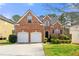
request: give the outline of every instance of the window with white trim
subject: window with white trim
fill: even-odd
[[[32,21],[32,16],[30,15],[27,16],[28,23],[31,23]]]
[[[54,32],[54,34],[60,34],[60,30],[59,29],[55,29]]]
[[[49,24],[50,24],[48,20],[46,21],[45,22],[45,26],[49,26]]]

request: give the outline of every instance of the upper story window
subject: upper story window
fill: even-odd
[[[28,15],[30,16],[27,16],[28,23],[31,23],[32,19],[32,16]]]
[[[50,25],[49,21],[45,21],[45,26],[49,26]]]

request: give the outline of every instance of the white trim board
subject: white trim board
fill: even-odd
[[[53,25],[57,23],[58,22],[61,26],[62,24],[58,21],[56,21],[56,22],[51,25]]]
[[[50,18],[47,14],[43,19],[44,20],[47,16],[51,21],[51,16]]]
[[[26,16],[28,12],[31,12],[37,19],[40,23],[42,23],[36,15],[32,13],[33,12],[29,9],[17,22],[18,24],[23,18],[24,17]]]

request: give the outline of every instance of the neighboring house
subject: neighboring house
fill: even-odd
[[[55,17],[53,18],[49,16],[48,15],[44,17],[45,16],[37,17],[37,16],[33,14],[31,10],[29,10],[24,14],[26,15],[23,15],[15,25],[15,31],[17,35],[17,42],[20,43],[26,43],[39,42],[43,42],[45,37],[49,38],[51,36],[49,35],[56,34],[62,34],[63,28],[63,27],[59,20],[58,21],[58,17]]]
[[[0,16],[0,38],[4,38],[8,39],[9,35],[12,34],[13,28],[14,27],[13,22],[12,20],[8,19],[5,17],[1,15]]]
[[[75,24],[77,25],[72,25],[74,26],[70,27],[70,32],[71,36],[72,40],[71,38],[73,44],[74,43],[79,43],[79,24]]]

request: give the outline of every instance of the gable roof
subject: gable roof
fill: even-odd
[[[5,17],[1,15],[0,16],[0,20],[5,21],[9,23],[14,24],[14,20],[13,22],[12,20]]]
[[[61,26],[62,25],[60,21],[59,20],[60,16],[54,16],[56,17],[51,16],[51,17],[48,15],[44,16],[41,16],[41,19],[39,16],[39,20],[40,18],[43,23],[45,22],[43,22],[45,19],[45,17],[49,17],[50,21],[50,24],[53,25],[58,22]]]
[[[47,20],[51,20],[51,17],[47,15],[43,18],[44,21],[46,17],[50,18]]]
[[[17,23],[21,21],[23,17],[25,17],[30,11],[32,14],[33,15],[34,15],[40,23],[42,23],[41,19],[40,21],[39,19],[36,15],[32,13],[33,12],[29,9],[21,18],[17,21]]]
[[[52,18],[51,23],[53,25],[58,22],[58,23],[62,25],[60,21],[59,20],[59,16],[56,16]]]
[[[46,16],[40,16],[38,17],[42,23],[43,19],[43,18]]]

